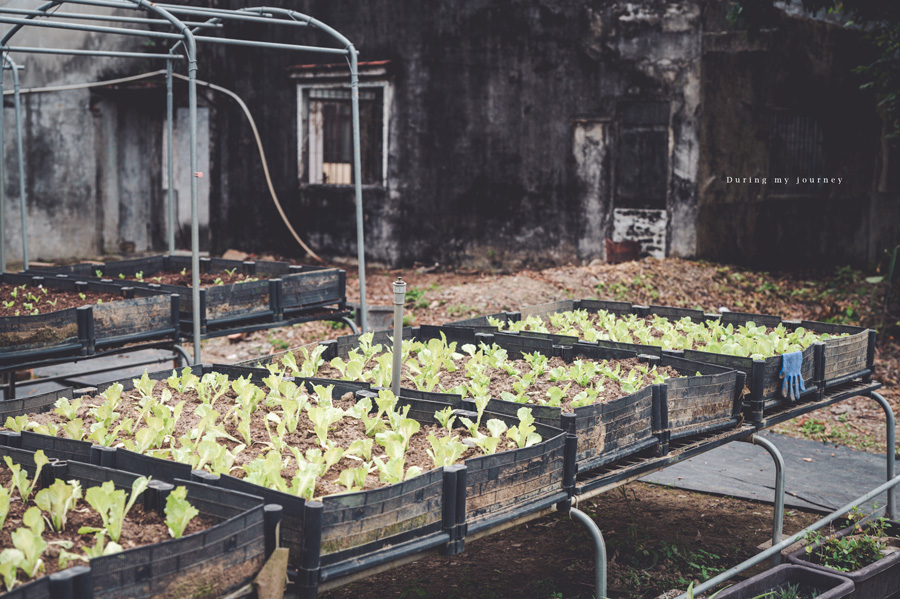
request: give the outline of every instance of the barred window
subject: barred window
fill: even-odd
[[[813,117],[784,111],[771,111],[769,122],[769,178],[780,177],[818,178],[826,176],[824,142],[824,129],[820,122]],[[771,186],[768,191],[773,195],[789,195],[797,193],[797,187],[788,185]]]

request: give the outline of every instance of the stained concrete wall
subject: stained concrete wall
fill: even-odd
[[[151,165],[139,165],[140,155],[148,152],[154,162],[159,163],[159,134],[147,134],[157,127],[151,115],[139,105],[123,110],[115,103],[105,103],[88,89],[22,95],[29,255],[33,260],[96,255],[102,251],[119,251],[121,246],[141,250],[151,247],[154,236],[151,222],[153,194],[159,192],[158,163],[155,177]],[[147,63],[126,59],[13,54],[15,60],[26,67],[20,74],[22,88],[77,84],[132,74],[148,69]],[[21,260],[21,228],[20,224],[18,164],[15,143],[15,123],[12,96],[6,95],[3,119],[5,138],[3,153],[7,176],[3,190],[3,204],[6,209],[6,246],[9,261]],[[13,38],[13,45],[94,49],[138,50],[142,47],[140,39],[47,29],[25,28]],[[25,0],[0,1],[1,6],[34,9],[34,2]],[[5,90],[12,90],[11,74],[5,73]],[[65,10],[76,12],[83,9],[67,4]]]
[[[484,0],[377,0],[361,3],[350,0],[309,0],[274,3],[305,12],[337,28],[357,44],[363,60],[389,60],[394,93],[387,186],[365,190],[367,247],[370,257],[396,264],[449,261],[480,266],[543,264],[603,257],[603,239],[611,234],[617,109],[622,102],[665,101],[670,106],[668,168],[664,174],[669,214],[666,244],[671,255],[691,255],[695,250],[697,135],[696,113],[699,102],[700,10],[694,2],[578,2],[571,0],[524,0],[501,4]],[[296,92],[287,70],[291,65],[314,62],[317,56],[228,49],[217,49],[211,77],[239,92],[257,117],[277,189],[294,226],[316,248],[326,253],[347,254],[356,251],[352,188],[297,185]],[[239,111],[218,100],[213,135],[232,140],[214,149],[212,185],[214,248],[274,249],[300,255],[267,198],[249,130]],[[288,35],[283,30],[241,27],[242,33],[262,33],[274,41],[325,41],[324,36]],[[582,123],[604,121],[612,123],[606,132],[588,131]],[[217,7],[237,8],[238,1],[218,0]]]

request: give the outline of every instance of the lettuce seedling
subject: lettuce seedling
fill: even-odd
[[[386,464],[382,458],[374,457],[373,461],[379,472],[379,477],[382,483],[389,484],[393,484],[398,483],[421,474],[422,470],[420,467],[414,466],[405,471],[404,476],[404,464],[405,460],[402,457],[389,459]]]
[[[125,518],[137,499],[148,487],[149,479],[145,477],[139,477],[133,482],[131,493],[126,502],[126,491],[115,489],[115,484],[111,481],[104,482],[101,486],[89,488],[85,494],[85,498],[89,505],[100,515],[106,530],[111,540],[117,543],[120,537]]]
[[[305,378],[314,377],[324,362],[321,356],[327,348],[322,345],[318,345],[310,352],[306,347],[302,347],[298,350],[303,359],[300,366],[298,366],[294,353],[286,353],[282,358],[281,362],[290,372],[291,376]]]
[[[344,456],[357,459],[362,459],[367,462],[371,460],[374,442],[372,438],[354,440],[345,451]],[[360,458],[356,456],[363,456]]]
[[[68,438],[80,441],[84,439],[84,420],[77,418],[66,423],[62,426],[62,428]]]
[[[328,442],[327,437],[329,428],[343,418],[344,412],[341,408],[333,407],[310,406],[307,412],[309,419],[314,423],[314,431],[322,448],[328,448]]]
[[[540,443],[542,439],[540,435],[536,433],[536,428],[533,426],[534,420],[531,409],[523,407],[516,412],[520,423],[511,427],[506,431],[506,435],[515,442],[518,448],[528,447],[537,443]]]
[[[118,383],[114,383],[105,389],[99,396],[104,399],[106,404],[110,406],[110,411],[115,410],[118,406],[121,400],[121,395],[124,388],[122,384]]]
[[[442,427],[446,429],[451,433],[453,429],[453,424],[456,418],[454,409],[452,406],[448,406],[441,410],[434,413],[435,418],[440,423]]]
[[[181,538],[190,521],[199,514],[198,510],[186,500],[187,490],[185,486],[179,486],[170,492],[167,498],[164,510],[166,517],[165,521],[171,536],[176,539]]]
[[[42,510],[50,514],[51,525],[55,531],[64,531],[67,520],[68,511],[74,509],[75,505],[82,495],[81,484],[76,480],[72,480],[67,483],[60,479],[56,479],[52,485],[38,492],[35,496],[35,504]]]
[[[297,496],[312,500],[314,496],[316,483],[317,478],[323,473],[323,465],[310,462],[298,463],[298,468],[292,480],[291,487],[291,492]]]
[[[336,356],[329,364],[339,371],[343,380],[361,380],[364,366],[362,359],[352,359],[346,362]]]
[[[364,488],[367,476],[371,468],[367,465],[354,468],[349,468],[342,471],[338,478],[338,482],[346,488],[347,492],[352,492],[361,490]]]
[[[179,393],[184,393],[191,389],[195,389],[197,384],[200,380],[200,378],[193,374],[190,367],[185,367],[182,371],[180,377],[175,370],[172,371],[172,375],[166,379],[170,388]]]
[[[258,457],[253,461],[242,466],[248,482],[276,490],[284,492],[288,490],[284,480],[281,474],[283,463],[281,455],[274,451],[270,451],[263,457]]]
[[[138,391],[142,398],[148,398],[152,397],[152,394],[157,381],[150,379],[146,369],[140,379],[133,379],[132,382],[134,389]]]
[[[19,433],[25,430],[30,430],[34,427],[34,423],[29,422],[28,415],[21,415],[14,418],[12,417],[7,417],[4,427],[14,432]]]
[[[455,437],[447,436],[439,438],[430,433],[427,438],[430,444],[432,449],[425,451],[433,461],[435,467],[449,466],[457,462],[466,450],[466,446]]]
[[[93,547],[84,546],[83,549],[85,556],[84,557],[73,554],[68,554],[69,559],[77,558],[86,561],[95,558],[122,552],[123,550],[122,546],[115,542],[106,542],[107,529],[96,529],[88,527],[83,527],[79,530],[79,534],[94,534],[95,542]]]
[[[11,488],[16,488],[22,501],[27,502],[35,488],[39,479],[43,467],[50,462],[42,450],[38,450],[34,455],[34,461],[36,465],[36,469],[34,479],[29,481],[27,474],[19,464],[14,464],[9,456],[4,456],[4,461],[11,471]]]
[[[215,402],[227,392],[229,388],[228,381],[228,375],[219,373],[211,372],[203,375],[196,387],[199,398],[203,404],[207,404],[211,407],[214,406]]]
[[[14,547],[21,552],[23,557],[19,564],[19,568],[23,570],[28,578],[34,578],[39,570],[43,570],[43,562],[40,556],[47,547],[47,543],[43,539],[44,524],[40,510],[36,507],[30,507],[23,516],[23,523],[26,527],[18,528],[10,534]]]
[[[62,397],[55,402],[55,412],[66,419],[67,421],[71,421],[76,418],[77,412],[80,408],[82,403],[82,398],[76,398],[70,401],[68,398]]]
[[[11,591],[18,582],[16,578],[18,570],[25,559],[23,552],[17,549],[11,548],[5,548],[0,553],[0,575],[3,579],[4,585],[7,591]]]
[[[10,509],[10,501],[11,495],[9,490],[2,486],[0,486],[0,530],[3,526]]]

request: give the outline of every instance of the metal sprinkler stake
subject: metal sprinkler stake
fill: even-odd
[[[392,382],[391,389],[395,397],[399,397],[400,391],[402,347],[402,335],[403,309],[407,284],[399,277],[393,284],[394,300],[394,325],[393,348]]]

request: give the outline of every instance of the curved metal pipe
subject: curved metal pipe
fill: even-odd
[[[570,515],[586,527],[594,542],[595,546],[595,587],[596,591],[595,596],[599,599],[606,599],[607,595],[607,557],[605,543],[601,531],[595,522],[583,512],[574,507],[569,510]]]
[[[892,480],[895,475],[895,455],[896,451],[895,442],[895,420],[893,411],[890,405],[879,393],[872,391],[868,395],[880,404],[885,413],[886,419],[886,460],[887,480]],[[887,512],[888,518],[892,520],[897,519],[894,489],[889,489],[887,495]]]
[[[775,445],[767,439],[754,434],[744,441],[764,448],[771,456],[775,463],[776,472],[774,506],[773,532],[772,537],[772,546],[777,545],[782,540],[783,529],[785,494],[785,462],[783,456]],[[777,566],[780,562],[780,556],[776,554],[772,558],[772,565]]]

